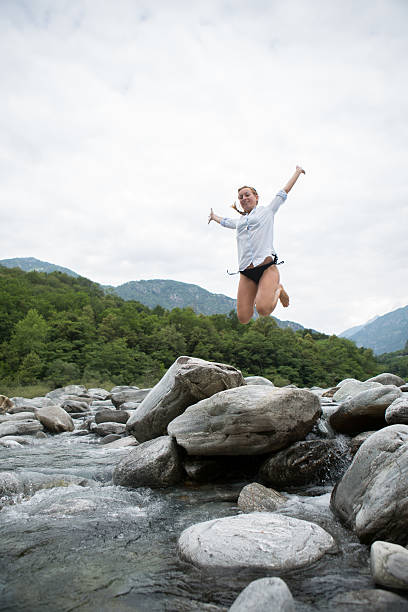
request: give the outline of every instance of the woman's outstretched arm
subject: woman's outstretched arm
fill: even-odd
[[[289,192],[292,188],[302,173],[305,174],[305,171],[300,166],[296,166],[296,168],[295,172],[291,178],[289,180],[283,189],[286,193],[290,193]]]
[[[211,210],[210,214],[208,218],[208,223],[209,223],[213,220],[215,221],[224,227],[232,229],[235,229],[237,224],[236,220],[225,217],[221,217],[217,215],[214,213],[212,207]]]
[[[212,207],[210,210],[210,214],[208,220],[208,224],[213,220],[217,222],[217,223],[221,223],[222,217],[219,216],[214,213]]]

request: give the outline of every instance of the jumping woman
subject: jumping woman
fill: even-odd
[[[259,316],[269,316],[274,310],[278,301],[285,307],[289,307],[289,297],[280,282],[280,275],[277,267],[278,259],[273,244],[273,235],[274,215],[286,199],[288,194],[301,174],[305,172],[300,166],[296,166],[296,171],[283,189],[279,191],[270,204],[266,207],[258,206],[259,195],[254,187],[243,186],[238,191],[238,197],[242,210],[234,204],[233,208],[241,215],[239,219],[234,219],[217,216],[211,207],[208,223],[213,220],[225,227],[236,230],[240,278],[237,299],[237,315],[240,322],[244,324],[248,323],[252,318],[255,305]]]

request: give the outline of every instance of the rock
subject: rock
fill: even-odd
[[[82,385],[69,385],[64,387],[56,389],[47,393],[45,397],[52,400],[53,402],[57,401],[63,396],[70,395],[77,396],[82,396],[86,394],[86,387]]]
[[[106,436],[110,434],[116,434],[120,435],[126,432],[126,428],[125,424],[114,422],[103,422],[96,426],[92,431],[96,434],[100,436]]]
[[[390,425],[399,423],[408,424],[408,397],[403,395],[396,399],[390,404],[386,410],[385,414],[385,418],[386,422]]]
[[[110,390],[110,395],[123,391],[130,390],[137,390],[140,388],[136,386],[129,386],[123,385],[121,386],[116,386]]]
[[[201,359],[183,356],[178,358],[159,382],[142,402],[136,412],[129,420],[127,424],[128,431],[141,441],[149,440],[165,433],[169,423],[184,411],[187,407],[226,389],[240,386],[244,384],[242,373],[232,366],[205,361]]]
[[[21,493],[25,495],[31,495],[40,489],[58,487],[65,487],[74,484],[80,486],[95,486],[95,481],[83,478],[65,474],[45,474],[37,472],[10,472],[4,471],[0,473],[0,497],[9,497],[16,494]]]
[[[378,589],[366,589],[342,593],[337,595],[328,602],[328,609],[337,612],[408,612],[408,602],[402,597],[384,590]]]
[[[261,578],[252,582],[242,591],[229,610],[229,612],[264,612],[267,610],[277,612],[295,612],[295,606],[293,598],[286,584],[281,578],[275,577],[268,577],[266,578]]]
[[[223,466],[217,459],[199,458],[188,458],[184,461],[183,466],[189,478],[195,481],[204,482],[211,481],[220,476],[223,472]]]
[[[367,390],[376,388],[381,386],[381,383],[377,382],[363,382],[356,380],[350,379],[343,382],[338,390],[334,393],[332,397],[335,402],[340,403],[346,400],[350,399],[360,393]]]
[[[389,405],[396,399],[402,395],[400,389],[394,385],[381,385],[378,387],[360,392],[351,399],[344,402],[338,408],[329,418],[330,425],[338,432],[350,434],[365,431],[372,429],[378,429],[386,425],[385,418],[385,412]]]
[[[133,402],[129,401],[122,404],[121,403],[120,409],[121,411],[125,411],[129,413],[131,415],[130,413],[132,413],[136,410],[137,410],[141,403],[142,402]]]
[[[22,412],[35,412],[39,407],[31,400],[26,398],[20,397],[13,397],[12,400],[13,406],[9,409],[8,414],[16,414]]]
[[[61,403],[61,408],[65,410],[68,413],[78,413],[89,412],[90,408],[89,404],[84,401],[78,401],[70,399],[66,399]]]
[[[9,437],[3,437],[1,438],[0,439],[0,446],[6,447],[9,448],[21,448],[23,445],[19,442],[13,439],[9,439]]]
[[[194,525],[183,531],[178,542],[179,553],[183,559],[202,569],[226,569],[235,570],[243,568],[258,569],[276,572],[283,572],[310,565],[322,557],[325,553],[334,552],[336,548],[333,537],[316,524],[285,516],[272,513],[256,513],[244,514],[208,521]]]
[[[254,482],[244,487],[239,494],[238,502],[238,506],[244,513],[255,512],[273,512],[280,506],[286,503],[287,498],[279,493],[258,483]]]
[[[0,395],[0,414],[4,414],[10,410],[14,405],[12,400],[4,395]]]
[[[141,403],[151,390],[149,389],[130,388],[130,389],[125,390],[114,393],[111,394],[111,401],[117,408],[121,407],[123,403],[130,402],[136,402]]]
[[[400,545],[382,541],[377,541],[372,544],[370,554],[372,576],[376,583],[386,587],[398,589],[408,590],[408,550]]]
[[[102,444],[108,444],[116,441],[121,439],[123,437],[119,434],[116,434],[112,433],[104,436],[101,441]]]
[[[378,539],[407,545],[408,541],[408,425],[392,425],[372,434],[361,446],[357,452],[352,463],[334,489],[331,498],[331,508],[344,524],[355,531],[363,543],[370,543]]]
[[[245,384],[250,385],[268,385],[274,387],[274,384],[268,379],[264,377],[260,376],[249,376],[244,378]]]
[[[96,400],[103,401],[107,400],[110,395],[110,392],[102,388],[92,388],[88,389],[87,394],[91,397],[93,401]]]
[[[0,424],[0,437],[6,436],[23,435],[32,435],[39,431],[43,428],[41,424],[36,420],[30,420],[26,421],[18,421],[4,422]]]
[[[354,456],[360,447],[375,431],[366,431],[368,432],[363,432],[354,437],[350,440],[350,453],[353,457]]]
[[[74,430],[74,424],[72,419],[68,413],[59,406],[54,405],[45,407],[38,410],[37,415],[38,420],[43,424],[46,429],[52,433],[59,433]]]
[[[290,442],[302,439],[312,428],[321,413],[320,403],[318,398],[308,390],[299,389],[272,388],[265,385],[252,385],[223,391],[188,408],[185,412],[170,423],[168,431],[186,451],[190,455],[253,455],[266,453],[287,446]]]
[[[98,411],[95,415],[95,422],[98,424],[106,422],[118,423],[125,424],[129,419],[129,415],[126,411],[122,410],[115,410],[103,409]]]
[[[104,448],[109,448],[116,449],[139,445],[139,442],[133,437],[135,436],[126,436],[128,437],[123,437],[117,440],[104,445]],[[106,438],[104,438],[105,442]]]
[[[120,485],[135,488],[143,486],[154,487],[166,487],[177,483],[182,479],[183,473],[179,450],[174,440],[166,435],[139,445],[133,450],[116,466],[113,476],[113,481],[115,485]]]
[[[402,385],[399,387],[402,392],[408,392],[408,383],[404,383],[406,384]]]
[[[340,388],[339,386],[335,386],[337,387],[333,387],[323,392],[321,397],[328,398],[332,398],[334,395]]]
[[[378,375],[367,380],[366,382],[377,382],[384,385],[394,385],[400,387],[405,384],[405,380],[395,374],[389,373],[383,373]]]
[[[106,408],[108,409],[115,410],[115,408],[113,404],[110,399],[108,400],[92,400],[91,405],[90,403],[90,408],[94,410],[98,410],[102,408]]]
[[[337,440],[321,440],[317,439],[298,442],[268,458],[262,466],[259,474],[263,481],[279,489],[284,489],[296,486],[302,486],[310,484],[323,484],[335,482],[350,463],[348,448],[339,444]]]
[[[12,422],[30,420],[36,420],[36,416],[34,412],[20,412],[18,413],[1,415],[0,418],[0,423],[5,422]]]

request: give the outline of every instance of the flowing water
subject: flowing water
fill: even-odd
[[[36,612],[42,610],[63,612],[74,611],[212,611],[227,610],[241,590],[253,579],[268,575],[264,572],[204,572],[180,560],[177,554],[177,539],[182,530],[194,523],[237,514],[236,496],[246,482],[220,485],[184,486],[158,490],[146,488],[132,490],[112,485],[112,469],[130,449],[113,450],[95,442],[95,435],[79,436],[75,432],[49,437],[32,445],[18,448],[0,448],[3,470],[19,473],[34,472],[50,476],[49,486],[4,499],[0,517],[0,592],[1,610]],[[327,602],[333,596],[344,591],[374,587],[369,570],[369,548],[360,544],[354,535],[340,526],[329,510],[330,486],[289,493],[289,502],[278,512],[318,523],[333,535],[338,545],[338,552],[325,557],[313,566],[283,575],[296,601],[296,609],[302,611],[330,609]],[[70,476],[80,477],[85,482],[64,486]]]

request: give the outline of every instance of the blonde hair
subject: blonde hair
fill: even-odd
[[[239,194],[239,191],[245,188],[248,189],[250,189],[255,196],[258,196],[257,190],[255,188],[245,185],[237,189]],[[234,204],[232,206],[233,209],[237,212],[242,215],[245,215],[246,213],[238,208],[236,204],[236,202],[234,202]]]

